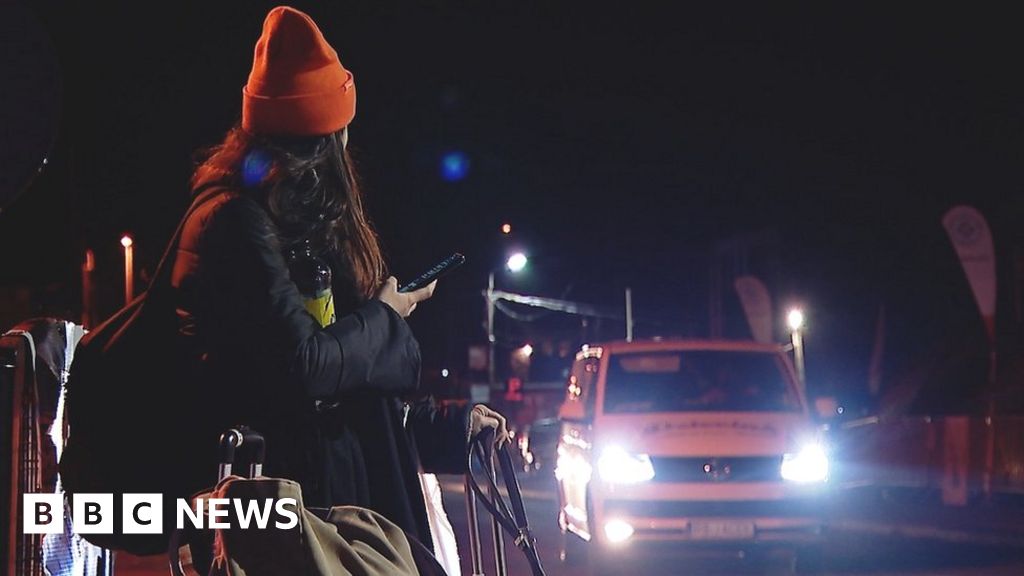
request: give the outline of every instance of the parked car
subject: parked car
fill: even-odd
[[[577,355],[559,413],[560,431],[555,472],[559,488],[559,523],[564,537],[563,559],[575,553],[601,558],[596,565],[640,551],[655,551],[660,543],[675,551],[681,545],[724,545],[756,550],[783,544],[809,564],[816,562],[823,523],[818,511],[829,480],[829,455],[789,358],[781,346],[742,341],[677,340],[620,342],[584,347]]]
[[[543,474],[552,475],[555,466],[558,440],[561,429],[561,422],[556,418],[543,418],[535,421],[517,435],[518,458],[522,469],[526,474]]]

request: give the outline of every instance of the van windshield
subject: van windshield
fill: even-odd
[[[688,412],[729,411],[799,411],[800,405],[786,375],[782,361],[775,353],[762,352],[693,350],[687,351],[612,354],[609,358],[604,404],[604,413]]]

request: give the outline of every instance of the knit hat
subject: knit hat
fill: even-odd
[[[333,133],[348,125],[355,115],[356,94],[353,75],[343,67],[335,50],[327,43],[317,25],[307,14],[287,6],[280,6],[271,10],[266,17],[261,36],[256,44],[253,65],[247,84],[243,87],[242,128],[252,133],[272,135],[312,136]]]

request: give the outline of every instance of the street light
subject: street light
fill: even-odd
[[[805,320],[802,309],[796,308],[790,310],[787,316],[787,322],[790,329],[798,380],[799,384],[806,394],[806,383],[802,337],[802,331]]]
[[[128,304],[134,298],[134,276],[133,253],[133,240],[130,235],[126,234],[121,238],[120,242],[124,249],[124,270],[125,282],[124,286],[125,292],[125,303]]]
[[[496,382],[495,357],[496,339],[494,332],[495,300],[494,292],[495,275],[493,270],[489,273],[487,290],[485,295],[487,303],[487,326],[488,348],[488,382],[489,388],[494,389]],[[515,252],[507,258],[505,265],[506,269],[513,273],[517,273],[523,270],[528,262],[528,258],[523,252]]]
[[[513,273],[518,273],[524,269],[528,262],[528,258],[523,252],[516,252],[509,256],[506,262],[506,268]]]
[[[798,309],[792,309],[788,314],[787,321],[791,331],[797,331],[802,328],[804,321],[804,316],[802,310]]]

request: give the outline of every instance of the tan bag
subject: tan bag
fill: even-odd
[[[410,540],[402,529],[379,514],[364,508],[348,506],[332,508],[321,517],[303,506],[300,486],[295,481],[263,477],[252,479],[229,476],[223,480],[209,496],[215,498],[240,499],[247,508],[249,500],[261,504],[267,499],[293,498],[297,503],[298,525],[291,529],[274,528],[274,520],[283,518],[271,514],[270,526],[264,529],[239,529],[234,513],[220,520],[230,523],[231,528],[216,530],[214,546],[215,558],[210,574],[220,576],[262,576],[296,574],[315,576],[397,575],[443,574],[442,569],[420,543]]]

